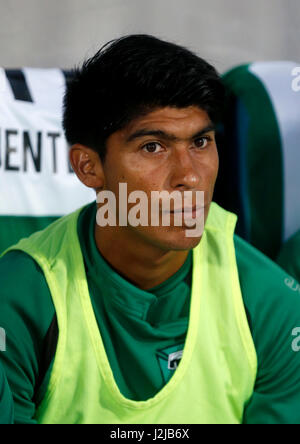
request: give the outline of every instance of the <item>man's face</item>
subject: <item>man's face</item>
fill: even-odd
[[[128,194],[138,190],[145,192],[148,197],[150,211],[151,191],[181,192],[192,191],[196,197],[196,191],[203,191],[205,203],[205,221],[208,214],[218,170],[218,156],[213,126],[206,112],[195,106],[184,108],[175,108],[167,107],[158,109],[132,121],[124,128],[112,134],[107,141],[107,153],[103,167],[105,183],[104,189],[112,191],[117,199],[117,210],[119,205],[119,183],[127,183]],[[156,226],[122,227],[122,236],[127,236],[131,241],[144,242],[165,250],[188,250],[195,247],[202,237],[186,237],[187,226],[174,226],[174,214],[171,213],[170,226]]]

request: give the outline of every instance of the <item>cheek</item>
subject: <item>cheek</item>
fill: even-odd
[[[121,169],[119,166],[119,178],[123,181],[127,183],[129,191],[133,191],[138,190],[144,191],[148,194],[155,190],[161,190],[163,182],[164,182],[163,169],[158,167],[149,162],[143,162],[135,156],[130,157],[123,163]]]
[[[215,162],[214,166],[215,166],[214,168],[215,180],[216,182],[217,175],[218,177],[219,167],[219,158],[217,149],[216,148]]]
[[[106,189],[114,192],[118,199],[119,193],[119,184],[124,182],[127,186],[127,195],[135,191],[144,191],[149,196],[151,195],[151,191],[156,190],[160,190],[160,182],[157,176],[157,171],[148,171],[140,166],[137,162],[125,162],[120,159],[114,164],[108,161],[105,167],[106,185]]]
[[[113,156],[112,154],[109,156],[107,156],[104,166],[103,166],[105,178],[105,188],[117,194],[118,189],[120,183],[129,183],[132,176],[130,168],[127,167],[126,163],[122,157],[123,156]]]
[[[215,186],[213,185],[215,184],[218,173],[219,165],[219,161],[218,154],[216,150],[211,150],[208,155],[204,159],[202,158],[199,165],[199,169],[201,180],[206,189],[210,189]]]
[[[219,166],[219,158],[218,153],[216,145],[214,149],[214,150],[211,151],[211,154],[209,160],[208,158],[209,174],[209,181],[214,185],[215,182],[218,174]]]

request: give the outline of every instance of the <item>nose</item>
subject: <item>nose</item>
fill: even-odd
[[[189,149],[184,148],[174,150],[172,157],[170,184],[172,189],[182,191],[186,190],[190,190],[198,188],[201,178],[199,169],[199,165],[197,165]]]

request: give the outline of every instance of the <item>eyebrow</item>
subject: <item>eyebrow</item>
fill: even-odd
[[[150,129],[145,128],[137,131],[130,135],[126,140],[127,144],[128,143],[134,140],[142,137],[149,136],[159,137],[169,141],[174,141],[172,142],[180,141],[183,139],[179,138],[173,134],[160,130]],[[200,137],[205,134],[209,132],[216,131],[216,127],[214,125],[210,124],[210,125],[204,128],[193,135],[191,136],[190,140],[197,139],[195,138]]]

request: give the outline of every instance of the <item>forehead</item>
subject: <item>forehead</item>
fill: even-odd
[[[192,134],[210,125],[211,121],[206,111],[203,110],[195,106],[191,106],[184,108],[179,108],[169,107],[159,108],[133,120],[122,130],[123,136],[129,136],[133,133],[144,128],[151,129],[161,129],[179,136],[184,136]]]

